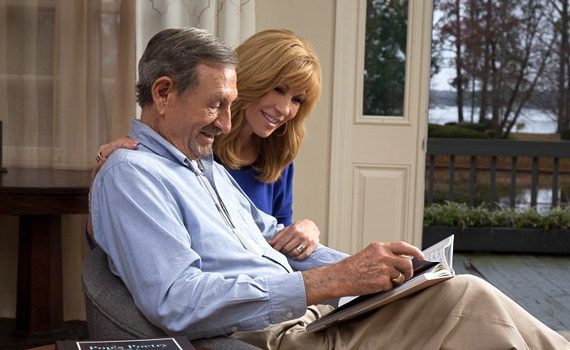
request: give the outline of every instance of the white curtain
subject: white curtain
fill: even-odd
[[[98,146],[111,138],[125,135],[135,111],[135,0],[0,0],[0,119],[3,123],[3,166],[8,167],[91,169]],[[86,250],[84,240],[86,215],[65,215],[62,228],[64,315],[65,319],[84,319],[83,299],[80,278],[81,260]],[[0,317],[13,317],[15,313],[18,220],[8,216],[0,216]]]
[[[134,16],[134,0],[2,0],[0,4],[0,118],[3,122],[4,134],[4,165],[12,167],[37,167],[76,169],[88,169],[92,166],[98,145],[112,137],[123,135],[127,132],[128,122],[134,114],[134,81],[135,77]]]

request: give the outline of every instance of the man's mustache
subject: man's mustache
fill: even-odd
[[[223,131],[219,128],[213,125],[210,125],[205,127],[200,131],[202,132],[209,135],[215,136],[219,136],[222,132]]]

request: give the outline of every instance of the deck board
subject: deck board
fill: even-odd
[[[563,335],[566,339],[570,340],[570,256],[513,255],[456,253],[454,257],[454,268],[457,274],[467,273],[476,275],[486,280],[514,300],[531,314],[553,329]]]

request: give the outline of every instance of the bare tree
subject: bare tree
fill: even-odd
[[[461,12],[461,4],[460,0],[455,0],[455,5],[453,10],[455,17],[455,36],[456,38],[455,43],[456,57],[455,61],[456,69],[456,77],[455,86],[457,90],[458,122],[463,122],[464,120],[463,110],[464,98],[463,99],[464,91],[464,84],[462,62],[463,64],[462,49],[462,32],[461,28],[462,24],[460,10]]]
[[[542,76],[545,68],[546,63],[550,56],[556,38],[544,29],[547,25],[546,8],[543,1],[535,0],[529,0],[526,4],[526,8],[521,9],[527,11],[519,19],[520,25],[517,25],[520,35],[517,36],[519,40],[519,47],[514,50],[517,54],[514,61],[519,64],[513,71],[513,82],[512,88],[504,109],[503,115],[497,128],[497,133],[502,132],[502,137],[508,137],[513,127],[517,121],[525,104],[530,100],[539,80]]]
[[[553,19],[554,27],[559,38],[558,45],[558,78],[557,80],[558,100],[556,113],[558,118],[557,131],[560,132],[566,129],[570,128],[570,110],[569,106],[570,94],[570,54],[569,31],[569,0],[559,0],[557,1],[551,0],[550,3],[555,11],[555,18]]]
[[[458,0],[443,0],[440,4],[440,9],[447,12],[439,26],[441,34],[455,46],[456,76],[455,80],[459,102],[463,100],[464,83],[469,82],[479,90],[480,121],[487,121],[493,127],[496,138],[506,138],[516,124],[524,107],[528,103],[541,79],[548,61],[555,37],[552,33],[552,27],[548,21],[546,0],[523,0],[516,2],[505,0],[491,0],[483,1],[467,0],[462,7]],[[462,114],[459,110],[457,119],[462,120]]]

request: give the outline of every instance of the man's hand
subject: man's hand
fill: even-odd
[[[413,273],[411,258],[425,259],[423,253],[417,248],[405,242],[384,243],[378,242],[373,242],[358,253],[336,264],[305,271],[303,271],[307,300],[308,305],[315,304],[326,300],[335,299],[343,296],[360,295],[389,290],[395,286],[393,279],[397,279],[400,273],[404,275],[406,280],[412,277]]]
[[[303,219],[292,224],[282,230],[270,240],[268,242],[272,247],[286,255],[298,260],[302,260],[305,259],[315,250],[319,243],[320,231],[314,222],[307,219]]]

